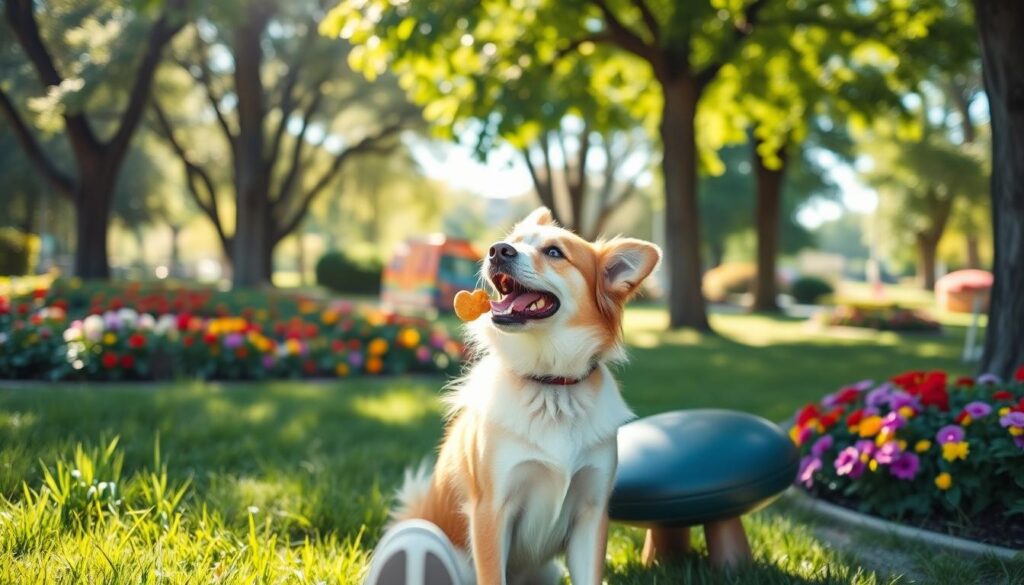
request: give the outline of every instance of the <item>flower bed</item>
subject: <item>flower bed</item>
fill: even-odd
[[[278,291],[225,292],[199,288],[129,285],[121,287],[58,281],[53,287],[15,298],[0,297],[0,378],[105,380],[186,378],[221,379],[252,379],[394,374],[410,372],[434,373],[456,371],[465,349],[443,329],[424,320],[354,305],[348,302],[319,300]]]
[[[878,386],[867,380],[842,389],[799,410],[789,433],[803,454],[796,482],[815,496],[883,517],[912,520],[943,531],[951,531],[1016,548],[1024,544],[1024,523],[1011,517],[1024,515],[1024,367],[1019,368],[1013,380],[1003,382],[991,375],[950,381],[944,372],[908,372]]]
[[[832,310],[828,310],[818,313],[818,321],[825,326],[836,326],[870,328],[882,331],[913,332],[941,332],[941,325],[920,311],[893,305],[873,305],[843,304]]]

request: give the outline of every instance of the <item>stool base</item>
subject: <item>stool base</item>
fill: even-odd
[[[704,525],[705,537],[711,564],[717,568],[733,567],[752,560],[752,553],[741,521],[738,517],[708,523]],[[690,527],[657,527],[648,529],[642,554],[642,560],[645,566],[650,566],[657,562],[672,562],[690,553]]]

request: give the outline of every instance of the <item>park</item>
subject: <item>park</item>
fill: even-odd
[[[553,407],[596,378],[620,394],[632,415],[610,427],[619,467],[599,507],[611,521],[595,581],[610,583],[1024,583],[1024,71],[1024,6],[1013,0],[678,0],[420,0],[0,1],[0,583],[388,583],[372,565],[411,477],[446,453],[475,368],[541,350],[522,335],[570,356],[592,341],[578,322],[596,319],[607,338],[573,369],[516,373]],[[586,581],[571,551],[558,550],[559,582]]]

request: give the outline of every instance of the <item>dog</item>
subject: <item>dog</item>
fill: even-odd
[[[556,225],[548,208],[538,208],[514,227],[506,239],[491,246],[480,273],[499,298],[491,303],[491,312],[466,325],[475,360],[464,375],[449,386],[447,428],[433,472],[408,473],[392,519],[424,519],[439,527],[464,556],[466,574],[475,574],[477,585],[557,583],[563,574],[554,560],[563,553],[572,583],[590,585],[602,583],[607,539],[607,506],[617,466],[617,428],[635,417],[622,398],[608,366],[625,361],[621,324],[624,306],[661,261],[661,251],[656,245],[629,237],[591,243]]]

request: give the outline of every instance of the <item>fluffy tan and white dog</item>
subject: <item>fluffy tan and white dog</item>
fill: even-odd
[[[607,365],[625,360],[621,331],[622,307],[659,263],[661,252],[657,246],[640,240],[621,238],[591,243],[554,224],[549,209],[539,208],[517,225],[505,240],[491,247],[481,273],[500,299],[491,302],[491,311],[467,326],[477,358],[464,377],[453,383],[448,399],[450,410],[446,435],[433,473],[410,473],[398,497],[400,505],[393,514],[396,520],[419,518],[435,523],[465,556],[468,574],[475,574],[478,585],[557,582],[561,575],[553,559],[564,552],[572,583],[590,585],[602,582],[607,534],[607,503],[617,466],[616,429],[634,416],[623,400]]]

